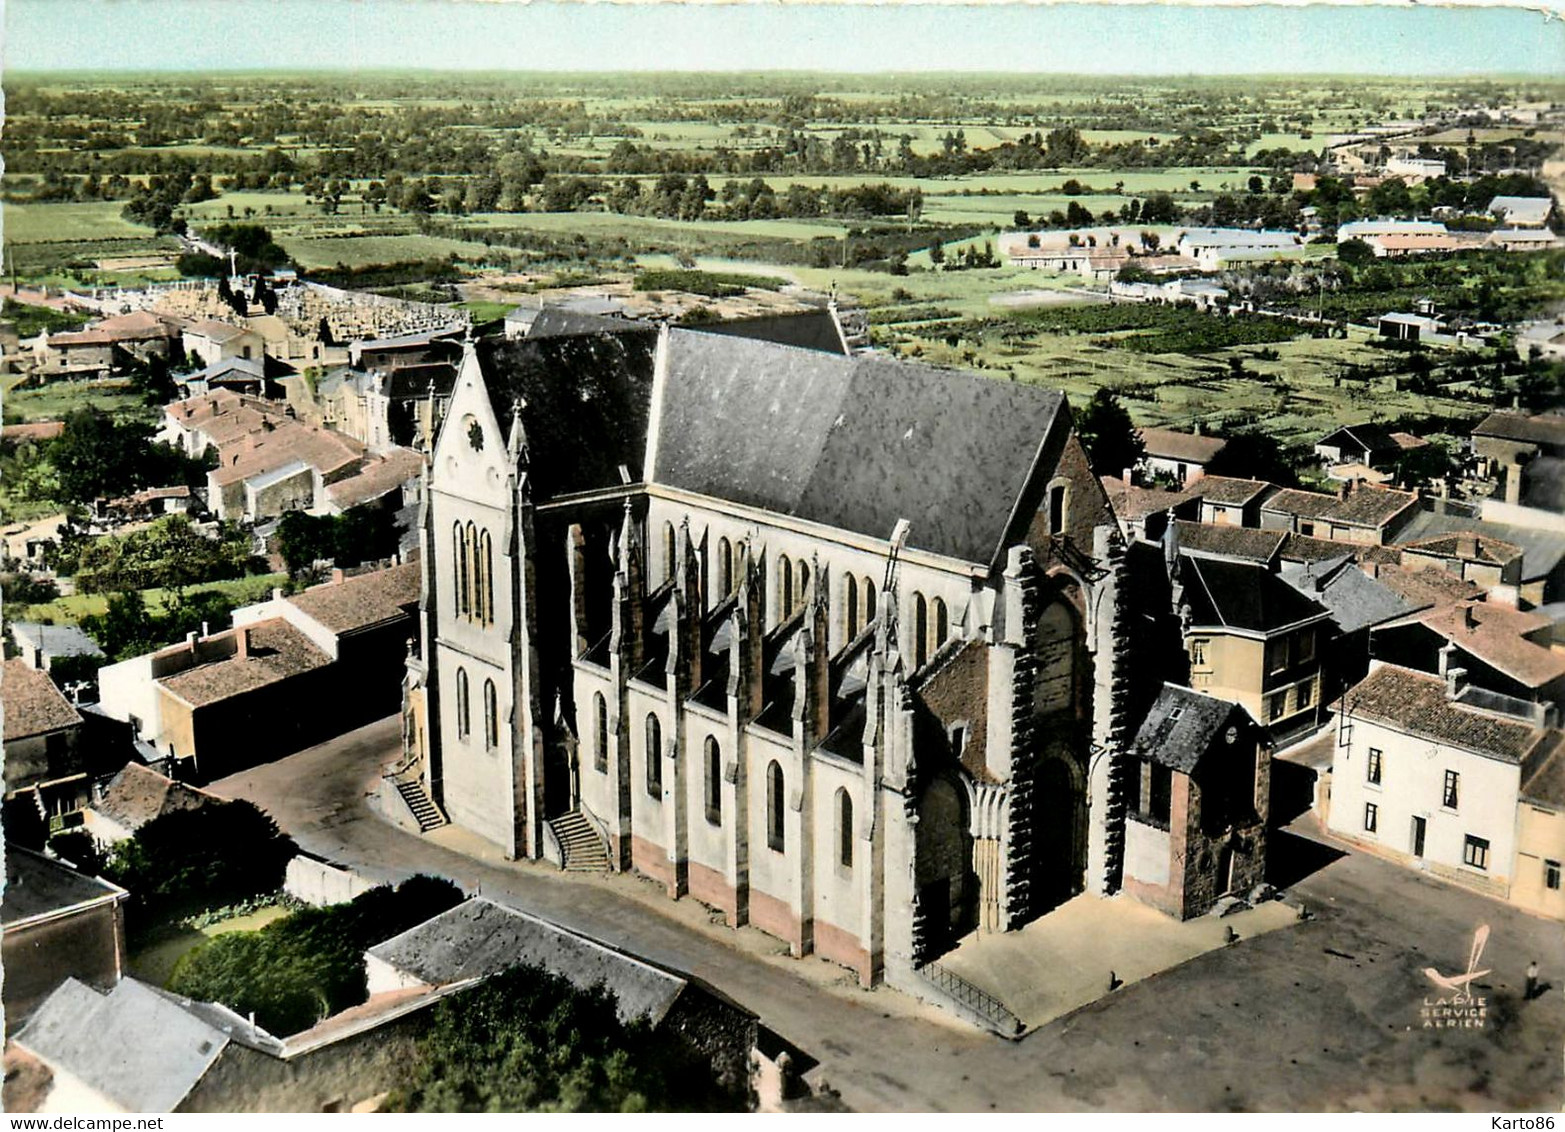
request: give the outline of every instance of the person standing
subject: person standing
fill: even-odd
[[[1538,982],[1539,970],[1538,963],[1534,960],[1529,963],[1526,973],[1525,994],[1524,999],[1529,1002],[1536,997]]]

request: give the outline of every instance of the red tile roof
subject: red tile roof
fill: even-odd
[[[193,707],[199,707],[262,688],[330,663],[330,658],[296,629],[281,618],[274,618],[218,635],[228,636],[249,632],[249,644],[246,656],[234,655],[160,678],[158,683]]]
[[[75,708],[59,690],[46,672],[30,667],[22,659],[11,659],[0,665],[0,700],[4,713],[3,737],[6,742],[64,729],[81,724],[82,718]]]
[[[1446,681],[1441,677],[1383,663],[1343,696],[1339,705],[1346,718],[1362,718],[1390,724],[1413,735],[1518,763],[1533,749],[1545,733],[1527,722],[1507,719],[1453,702],[1447,695]]]
[[[420,601],[421,571],[418,563],[408,563],[314,587],[285,599],[334,633],[344,633],[404,617]]]

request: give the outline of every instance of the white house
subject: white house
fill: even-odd
[[[1329,827],[1332,832],[1369,850],[1446,880],[1502,898],[1507,896],[1515,854],[1519,795],[1524,761],[1546,737],[1540,707],[1465,685],[1462,671],[1453,668],[1443,677],[1374,661],[1367,677],[1343,695],[1337,706]]]

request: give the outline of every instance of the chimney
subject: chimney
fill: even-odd
[[[1352,488],[1352,480],[1346,480],[1340,483],[1337,494],[1340,501],[1347,499],[1351,492]]]
[[[1446,682],[1446,699],[1455,700],[1465,690],[1466,684],[1467,671],[1462,668],[1452,668],[1447,670],[1445,674]]]
[[[331,573],[331,581],[335,584],[339,584],[343,582],[345,578],[345,574],[342,568],[334,566]]]
[[[237,629],[235,634],[236,646],[236,657],[241,660],[248,659],[250,644],[250,629],[247,625]]]
[[[187,648],[193,651],[195,650],[198,638],[197,632],[193,630],[186,633],[185,644]]]
[[[1475,630],[1478,624],[1473,603],[1470,602],[1463,605],[1463,619],[1464,627],[1470,631]]]

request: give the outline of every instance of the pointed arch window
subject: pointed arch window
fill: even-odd
[[[838,788],[837,795],[838,842],[840,864],[848,868],[852,868],[854,851],[853,806],[852,799],[845,788]]]
[[[469,572],[469,562],[467,546],[461,524],[457,523],[454,527],[454,565],[458,583],[457,613],[466,617],[470,610]]]
[[[485,741],[486,749],[493,749],[499,746],[499,731],[498,710],[496,686],[492,680],[486,680],[484,687]]]
[[[675,579],[677,571],[677,554],[678,548],[675,527],[671,522],[665,522],[663,526],[664,572],[664,581]]]
[[[933,614],[933,630],[934,636],[931,648],[931,654],[938,651],[945,644],[949,634],[949,626],[947,608],[942,598],[937,597],[932,600]]]
[[[717,826],[721,821],[721,791],[722,771],[720,746],[714,737],[708,736],[705,741],[703,754],[705,813],[707,822]]]
[[[914,624],[913,628],[914,650],[914,669],[922,668],[928,660],[929,620],[927,602],[923,594],[914,592]]]
[[[661,800],[662,796],[662,786],[661,769],[662,749],[661,726],[656,713],[649,713],[646,719],[645,727],[646,791],[650,797]]]
[[[786,555],[780,555],[778,559],[778,576],[780,599],[778,621],[784,621],[792,614],[794,596],[792,563]]]
[[[857,579],[849,573],[846,578],[844,601],[845,629],[845,645],[857,638],[860,626],[859,590]]]
[[[458,667],[457,672],[457,721],[459,738],[466,739],[470,732],[469,683],[467,674],[464,668]]]
[[[810,567],[801,559],[796,565],[796,594],[797,604],[794,608],[802,607],[808,600],[808,590],[810,578]],[[794,611],[790,609],[790,614]]]
[[[785,814],[784,775],[780,764],[774,760],[769,764],[767,772],[767,831],[768,845],[772,850],[780,852],[785,851],[785,833],[784,818]]]
[[[492,624],[495,619],[493,561],[491,536],[486,529],[481,535],[482,567],[483,585],[481,619],[485,624]]]
[[[864,595],[864,625],[869,625],[875,618],[877,610],[877,592],[872,579],[866,576],[863,580],[862,584]]]
[[[606,700],[601,692],[594,695],[595,744],[594,753],[594,768],[601,773],[606,773],[608,768],[608,714]]]
[[[717,550],[717,569],[718,573],[716,597],[718,601],[725,599],[733,590],[732,557],[731,545],[726,537],[718,539]]]

